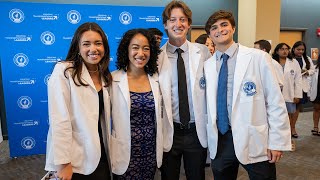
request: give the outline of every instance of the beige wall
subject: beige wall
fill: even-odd
[[[238,42],[244,45],[249,47],[253,47],[252,43],[255,41],[256,27],[256,0],[238,0],[238,25],[236,26],[238,29]]]
[[[238,38],[240,43],[249,47],[253,47],[253,43],[258,40],[262,39],[271,40],[272,46],[273,48],[279,42],[280,30],[281,0],[238,0],[239,4],[239,17],[238,23],[239,31]]]

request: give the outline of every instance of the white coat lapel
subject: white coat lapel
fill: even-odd
[[[287,57],[285,64],[284,70],[284,74],[288,74],[286,73],[290,72],[291,69],[293,65],[292,66],[293,62],[293,61],[288,58]]]
[[[171,84],[172,78],[171,80],[172,74],[171,69],[171,65],[167,56],[166,49],[167,44],[165,44],[162,48],[162,52],[159,56],[159,78],[160,86],[163,97],[166,113],[169,120],[171,126],[173,127],[172,111],[171,90]]]
[[[232,109],[233,109],[237,99],[237,97],[239,93],[240,88],[241,85],[246,72],[249,64],[252,58],[252,56],[250,56],[250,52],[251,52],[250,48],[247,48],[241,45],[239,45],[239,49],[236,61],[236,64],[234,76],[234,81],[233,94]]]
[[[210,112],[210,119],[214,120],[211,122],[214,123],[215,123],[216,109],[216,98],[217,92],[218,78],[218,74],[216,68],[217,61],[215,57],[216,57],[215,53],[211,58],[206,61],[204,65],[206,70],[205,71],[205,77],[207,82],[211,81],[209,82],[211,83],[206,83],[207,89],[206,89],[207,91],[208,107]],[[208,93],[209,94],[211,95],[208,96]]]
[[[84,63],[82,63],[82,66],[81,79],[85,81],[85,83],[86,83],[96,90],[95,86],[91,77]]]
[[[188,47],[190,52],[189,55],[189,62],[190,76],[190,80],[192,91],[190,92],[194,92],[194,88],[195,82],[196,77],[199,64],[201,56],[201,54],[199,52],[200,50],[201,49],[196,46],[192,45],[189,41],[188,43]]]
[[[154,97],[155,109],[159,109],[159,102],[160,98],[159,93],[159,83],[158,74],[153,74],[153,76],[148,75],[149,81],[151,86],[152,92]]]
[[[130,99],[130,95],[129,91],[128,82],[127,73],[123,71],[119,71],[119,72],[115,78],[114,77],[114,81],[118,81],[118,85],[124,98],[125,98],[127,105],[127,106],[130,112],[130,104],[131,106]]]

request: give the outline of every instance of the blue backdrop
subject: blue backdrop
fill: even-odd
[[[48,129],[47,88],[47,82],[53,69],[55,62],[65,59],[74,32],[79,25],[89,21],[98,23],[104,30],[107,35],[109,41],[111,52],[111,61],[110,65],[111,71],[115,70],[116,50],[119,42],[124,32],[133,28],[145,28],[154,27],[158,28],[165,34],[162,23],[161,15],[163,7],[110,6],[108,5],[92,5],[58,4],[34,3],[10,2],[0,2],[0,19],[1,25],[0,32],[1,44],[0,53],[6,112],[10,152],[10,156],[14,157],[37,154],[44,154],[46,146],[46,138]],[[167,37],[164,37],[164,42]]]

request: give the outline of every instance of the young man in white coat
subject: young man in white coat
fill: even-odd
[[[206,113],[205,90],[206,83],[203,71],[203,63],[211,56],[206,46],[199,44],[189,42],[186,38],[192,22],[192,13],[189,7],[183,1],[171,1],[165,8],[162,15],[164,27],[169,39],[162,48],[162,52],[159,56],[159,80],[164,102],[164,110],[165,114],[163,124],[164,128],[163,137],[164,148],[163,161],[161,169],[161,175],[163,180],[171,179],[178,180],[180,173],[181,159],[183,156],[185,170],[187,179],[192,180],[205,180],[205,167],[207,152],[207,137],[206,130],[207,118]]]
[[[276,77],[279,85],[281,89],[282,90],[284,82],[284,78],[283,69],[281,65],[276,61],[273,59],[271,59],[271,60]],[[268,53],[268,55],[271,49],[271,45],[269,41],[262,39],[255,42],[254,43],[254,48],[259,49]]]
[[[212,161],[211,164],[215,180],[236,179],[238,171],[239,164],[241,164],[249,174],[250,179],[276,179],[276,172],[275,163],[281,159],[283,151],[291,149],[290,128],[285,103],[275,76],[272,70],[271,57],[266,53],[253,48],[248,48],[234,42],[233,37],[235,30],[235,21],[232,13],[226,11],[220,10],[210,16],[205,26],[205,30],[216,45],[217,50],[212,57],[204,63],[205,76],[207,80],[206,92],[208,119],[207,131],[208,137],[208,145]]]

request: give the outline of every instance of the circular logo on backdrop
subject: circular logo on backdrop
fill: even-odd
[[[127,25],[131,23],[132,21],[132,15],[128,12],[122,12],[119,17],[120,22],[125,25]]]
[[[48,31],[43,32],[40,37],[40,38],[43,44],[47,45],[51,45],[55,42],[55,38],[54,34]]]
[[[80,22],[81,18],[81,14],[77,11],[76,10],[72,10],[67,13],[67,17],[68,21],[72,24],[76,24]]]
[[[30,137],[26,137],[21,140],[21,145],[24,149],[29,150],[33,148],[35,146],[36,142],[34,139],[35,138]]]
[[[47,86],[48,85],[48,81],[49,81],[51,74],[47,74],[44,78],[44,82]]]
[[[13,59],[14,63],[19,67],[23,67],[27,65],[29,61],[28,57],[24,54],[23,53],[19,53],[15,55]]]
[[[26,96],[21,96],[18,100],[17,102],[18,106],[22,109],[29,109],[32,105],[32,99],[30,97]]]
[[[9,13],[9,17],[12,22],[17,23],[21,23],[24,19],[24,13],[19,9],[12,9]]]

